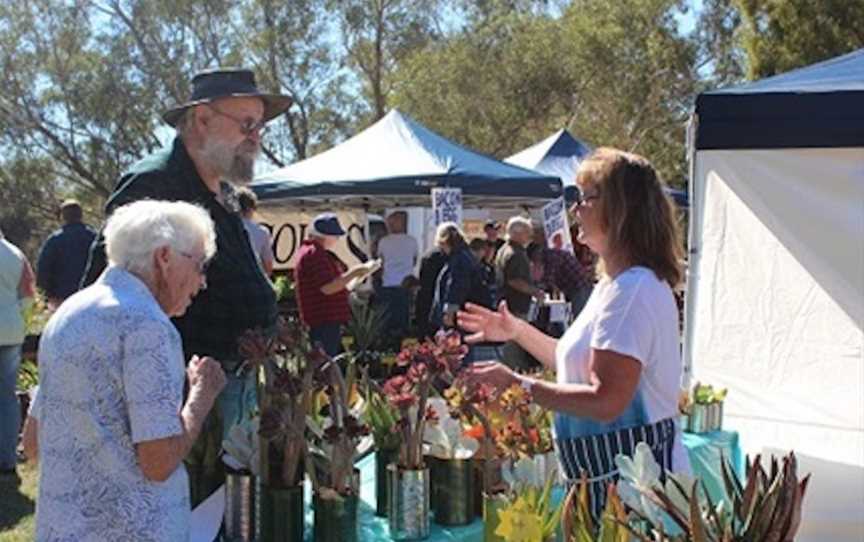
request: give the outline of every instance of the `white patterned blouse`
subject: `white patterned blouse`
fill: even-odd
[[[39,421],[40,480],[36,514],[37,541],[175,542],[188,540],[190,512],[188,478],[183,464],[163,483],[146,480],[136,458],[135,444],[182,434],[180,413],[185,372],[180,336],[145,284],[131,273],[110,266],[96,283],[67,299],[49,321],[42,336],[39,353],[40,385],[33,414]]]

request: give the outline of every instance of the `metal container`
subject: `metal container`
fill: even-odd
[[[693,433],[703,433],[708,431],[708,416],[707,405],[694,403],[691,407],[691,410],[689,418],[689,431]]]
[[[255,478],[249,472],[226,470],[224,526],[224,541],[229,542],[252,542],[255,538]]]
[[[484,542],[505,542],[504,538],[494,533],[500,524],[500,518],[498,512],[507,506],[508,502],[506,498],[503,494],[489,495],[484,493],[483,500]]]
[[[385,517],[388,515],[389,490],[387,469],[388,465],[394,463],[398,457],[399,449],[391,449],[377,450],[375,454],[376,478],[376,516]]]
[[[304,533],[304,490],[302,484],[291,488],[276,488],[263,485],[259,480],[256,497],[256,541],[261,542],[302,542]]]
[[[436,524],[447,526],[467,525],[472,522],[474,518],[475,497],[474,480],[474,461],[470,459],[437,459],[433,460],[431,472],[432,507]]]
[[[356,495],[339,497],[334,499],[322,499],[316,493],[313,498],[314,518],[313,538],[317,542],[357,542],[358,497]]]
[[[388,514],[391,540],[418,540],[427,538],[429,534],[429,510],[430,482],[429,469],[415,470],[400,469],[394,463],[388,466],[388,477],[390,490]]]

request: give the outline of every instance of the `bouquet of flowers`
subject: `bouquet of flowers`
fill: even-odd
[[[434,339],[403,349],[397,357],[397,366],[408,368],[405,374],[392,377],[384,383],[383,390],[389,402],[398,411],[397,431],[401,437],[398,465],[402,469],[415,470],[424,468],[423,455],[423,437],[427,421],[436,420],[438,416],[428,403],[430,392],[434,389],[446,388],[453,382],[453,374],[457,373],[468,350],[462,343],[458,332],[452,331],[440,331]]]

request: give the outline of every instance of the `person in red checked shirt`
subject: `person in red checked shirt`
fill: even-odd
[[[314,218],[307,239],[303,241],[299,250],[294,272],[298,304],[301,321],[310,328],[310,337],[313,343],[318,343],[328,355],[335,356],[341,352],[341,329],[351,318],[348,285],[355,279],[361,279],[378,268],[379,262],[375,260],[349,268],[331,251],[345,232],[334,213],[323,213]]]

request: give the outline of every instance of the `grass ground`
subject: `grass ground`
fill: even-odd
[[[0,542],[30,542],[34,540],[35,528],[35,503],[37,492],[37,484],[38,472],[35,466],[19,465],[18,470],[19,477],[0,475]]]

